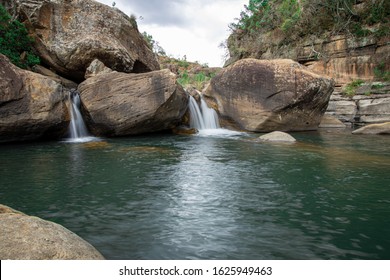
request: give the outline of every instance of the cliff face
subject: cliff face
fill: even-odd
[[[367,81],[374,79],[390,70],[390,24],[389,20],[390,6],[390,1],[373,0],[357,1],[290,1],[276,0],[274,1],[250,1],[250,3],[261,2],[263,6],[258,7],[249,14],[259,22],[255,24],[247,19],[242,18],[240,22],[233,26],[233,31],[227,42],[230,58],[226,64],[230,64],[242,58],[254,58],[265,59],[288,58],[295,60],[308,67],[319,74],[330,76],[335,79],[337,85],[343,85],[353,80],[360,79]],[[287,6],[286,2],[293,3]]]

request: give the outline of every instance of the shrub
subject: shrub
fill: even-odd
[[[22,68],[26,68],[40,63],[39,57],[34,54],[32,48],[32,44],[33,40],[28,36],[27,30],[23,24],[16,20],[13,20],[4,7],[0,4],[0,52],[9,58],[11,62],[18,66]]]

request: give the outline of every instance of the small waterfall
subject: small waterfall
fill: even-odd
[[[202,96],[200,101],[201,105],[199,106],[194,97],[190,96],[189,104],[190,116],[190,126],[199,130],[212,129],[218,129],[220,128],[218,116],[214,109],[208,107]]]
[[[77,91],[74,90],[70,92],[69,97],[70,111],[71,119],[69,127],[69,137],[68,141],[73,142],[81,142],[92,141],[93,137],[90,136],[82,116],[80,109],[81,104],[80,97]]]

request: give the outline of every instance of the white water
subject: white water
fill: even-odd
[[[190,114],[190,126],[199,130],[212,129],[218,129],[220,128],[218,116],[214,109],[208,107],[205,101],[201,97],[201,106],[199,106],[194,97],[190,96],[189,106]]]
[[[189,106],[190,114],[190,124],[191,128],[196,128],[198,131],[198,135],[207,137],[211,136],[218,137],[230,137],[235,136],[242,135],[245,133],[230,130],[221,128],[219,123],[219,119],[217,114],[215,110],[207,106],[207,104],[201,96],[200,103],[200,107],[194,97],[190,96]]]
[[[79,94],[75,91],[73,91],[69,94],[69,98],[71,121],[69,127],[69,138],[65,140],[68,142],[80,143],[94,141],[98,139],[91,136],[88,131],[81,113],[80,108],[81,103]]]

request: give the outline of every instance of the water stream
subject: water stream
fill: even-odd
[[[71,119],[69,127],[68,132],[69,137],[64,141],[69,142],[73,142],[77,143],[82,142],[96,141],[98,139],[91,136],[89,133],[87,128],[80,110],[81,102],[80,97],[77,91],[74,90],[69,93],[69,110]]]

